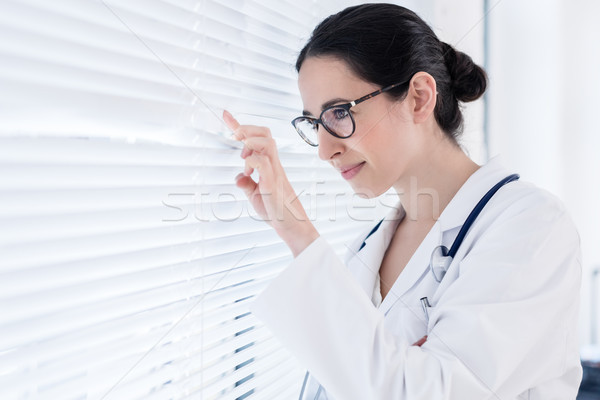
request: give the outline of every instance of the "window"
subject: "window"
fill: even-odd
[[[322,17],[349,4],[343,1],[307,2],[256,0],[91,0],[5,0],[0,3],[0,201],[0,384],[4,398],[164,399],[168,398],[289,399],[298,394],[304,371],[247,310],[248,303],[291,259],[291,253],[264,222],[258,221],[233,178],[244,167],[235,143],[227,139],[219,116],[224,106],[243,122],[269,126],[276,138],[284,167],[312,220],[342,255],[356,228],[372,224],[374,207],[384,207],[349,196],[350,187],[299,138],[289,122],[302,109],[292,62],[311,30]]]

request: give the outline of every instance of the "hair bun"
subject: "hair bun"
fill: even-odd
[[[445,63],[450,75],[452,82],[452,89],[457,100],[464,102],[469,102],[477,99],[482,96],[486,89],[487,85],[487,76],[484,70],[473,62],[470,56],[462,52],[456,50],[448,44],[440,41],[441,48]]]

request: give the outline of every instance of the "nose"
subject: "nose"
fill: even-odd
[[[342,154],[343,154],[345,145],[346,144],[342,143],[343,139],[337,138],[332,135],[319,123],[317,132],[318,142],[318,154],[321,159],[325,161],[329,161]]]

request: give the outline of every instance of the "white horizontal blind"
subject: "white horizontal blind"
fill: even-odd
[[[373,223],[373,208],[348,212],[350,188],[295,133],[289,122],[302,108],[297,91],[293,60],[313,27],[322,17],[347,5],[345,1],[327,2],[327,9],[318,2],[174,0],[4,0],[0,1],[0,282],[0,390],[2,399],[292,399],[298,395],[302,369],[248,310],[248,304],[291,259],[290,252],[264,222],[258,220],[233,179],[243,168],[239,146],[224,137],[226,129],[217,117],[225,106],[244,123],[268,125],[276,138],[287,174],[319,231],[342,253],[358,227]]]

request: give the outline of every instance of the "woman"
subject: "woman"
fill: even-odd
[[[360,196],[375,198],[393,187],[399,195],[398,207],[349,245],[346,260],[340,260],[325,239],[318,234],[298,201],[278,159],[275,143],[267,128],[241,125],[226,111],[223,116],[238,140],[244,141],[245,172],[235,178],[257,212],[274,228],[292,251],[294,260],[258,297],[250,308],[309,370],[300,398],[337,400],[394,399],[575,399],[581,375],[576,331],[580,280],[579,236],[562,204],[550,194],[518,179],[494,160],[481,167],[462,151],[457,141],[463,123],[459,104],[480,98],[486,87],[486,73],[467,56],[441,41],[413,11],[390,4],[368,4],[348,8],[320,22],[297,59],[298,83],[305,110],[293,123],[301,136],[311,145],[318,145],[319,156],[341,172]],[[249,176],[255,168],[260,177],[257,183]]]

